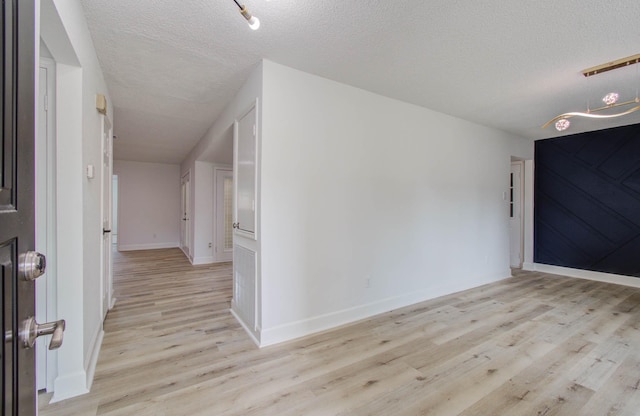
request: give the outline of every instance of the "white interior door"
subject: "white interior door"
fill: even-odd
[[[190,251],[190,173],[186,173],[182,178],[181,185],[181,208],[182,212],[181,225],[181,247],[184,253],[190,258]]]
[[[512,162],[509,181],[509,219],[510,241],[510,267],[519,268],[522,266],[523,252],[523,220],[522,209],[523,205],[522,178],[523,166],[522,162]]]
[[[236,226],[237,232],[246,236],[255,238],[256,208],[256,162],[257,134],[256,107],[254,106],[236,123],[235,158],[234,165],[236,173],[235,177],[236,183],[235,203],[236,215]]]
[[[103,116],[102,142],[103,148],[102,179],[102,228],[103,236],[102,259],[102,318],[105,319],[111,305],[112,269],[112,243],[111,238],[112,208],[112,126],[107,116]]]
[[[233,257],[233,230],[232,226],[233,220],[233,174],[231,170],[221,169],[216,169],[216,216],[215,220],[216,228],[216,240],[215,251],[216,261],[231,261]]]

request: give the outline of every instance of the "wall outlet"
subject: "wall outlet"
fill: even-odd
[[[208,244],[208,248],[212,248],[212,244],[210,241]]]

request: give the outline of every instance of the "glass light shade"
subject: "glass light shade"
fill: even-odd
[[[612,92],[605,95],[602,100],[606,105],[611,105],[615,104],[618,100],[619,96],[619,94],[614,92]]]
[[[258,30],[260,26],[260,21],[257,17],[253,16],[248,20],[249,27],[253,30]]]
[[[569,128],[570,124],[571,124],[569,120],[565,119],[559,119],[555,124],[556,129],[559,131],[563,131]]]

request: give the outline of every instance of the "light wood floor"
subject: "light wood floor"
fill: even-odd
[[[47,406],[49,395],[41,395],[40,414],[45,416],[64,415],[323,415],[640,415],[640,289],[542,274],[520,272],[514,278],[387,313],[356,324],[273,347],[257,349],[228,312],[231,293],[231,264],[191,267],[179,250],[157,250],[153,251],[118,253],[115,259],[115,289],[118,302],[106,319],[104,341],[91,394]]]

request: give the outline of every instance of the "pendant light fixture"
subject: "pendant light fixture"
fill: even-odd
[[[636,87],[636,95],[635,99],[622,102],[618,102],[619,94],[616,92],[611,92],[605,95],[602,99],[604,106],[592,109],[588,107],[586,112],[570,112],[558,115],[543,125],[542,129],[554,124],[557,131],[563,131],[569,128],[571,124],[569,118],[578,116],[579,117],[602,119],[614,118],[630,114],[640,110],[640,99],[638,93],[638,87]],[[583,70],[582,73],[584,77],[588,77],[631,65],[640,63],[640,53],[632,56]],[[623,111],[617,113],[605,112],[608,110],[622,107]],[[604,111],[604,114],[596,114]]]
[[[246,19],[249,26],[252,30],[257,30],[260,26],[260,20],[256,17],[251,14],[247,9],[245,5],[241,5],[237,0],[233,0],[235,4],[239,7],[240,11],[240,14]]]

